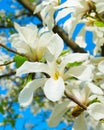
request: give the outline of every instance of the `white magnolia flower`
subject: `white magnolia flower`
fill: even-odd
[[[65,80],[70,76],[74,75],[75,71],[77,71],[77,69],[70,74],[65,74],[65,67],[68,63],[72,63],[76,61],[83,61],[87,59],[88,59],[88,54],[81,54],[79,53],[66,55],[68,56],[64,58],[64,62],[63,60],[59,65],[56,61],[56,60],[60,54],[63,48],[62,44],[58,44],[55,46],[52,47],[55,48],[59,48],[57,49],[61,51],[57,51],[53,56],[53,60],[47,60],[47,64],[43,63],[35,62],[30,62],[26,61],[18,70],[17,68],[17,76],[21,75],[22,74],[34,72],[43,72],[49,75],[51,77],[43,80],[47,80],[44,85],[43,85],[43,81],[41,85],[39,83],[39,78],[37,83],[36,79],[28,83],[21,92],[19,96],[19,101],[22,106],[26,106],[23,104],[29,105],[32,100],[33,94],[33,90],[36,88],[35,85],[39,87],[41,86],[44,86],[43,89],[46,96],[49,100],[54,101],[54,102],[59,100],[64,94],[65,87],[64,80]],[[77,75],[75,73],[75,77],[81,77],[79,76],[82,72],[83,70],[79,69]],[[28,96],[27,98],[26,93],[28,92],[27,88],[30,91]],[[54,53],[54,49],[51,49],[50,53],[53,50]],[[50,59],[49,56],[48,58]],[[32,87],[33,86],[35,87]],[[26,98],[25,97],[26,95]]]
[[[99,114],[100,118],[104,116],[103,112],[104,113],[103,111],[102,113],[103,108],[100,108],[101,106],[100,104],[99,109],[100,107],[99,111],[97,108],[99,106],[94,104],[98,104],[100,103],[94,103],[88,106],[87,107],[88,103],[92,100],[90,98],[93,92],[93,94],[99,94],[103,95],[103,91],[98,87],[91,83],[88,83],[84,86],[83,86],[82,90],[78,88],[77,89],[74,87],[76,89],[72,89],[72,92],[77,99],[82,103],[84,103],[85,106],[86,104],[87,108],[86,110],[81,112],[81,113],[74,121],[73,129],[71,130],[81,130],[85,129],[83,130],[88,130],[88,120],[85,119],[89,117],[87,117],[85,116],[89,114],[91,119],[92,117],[94,121],[95,119],[98,115],[96,114]],[[95,96],[98,97],[98,95]],[[100,112],[100,113],[97,112],[101,111]]]
[[[84,87],[80,87],[81,83],[80,81],[78,84],[75,84],[75,80],[73,85],[70,84],[71,81],[69,81],[69,85],[67,86],[67,90],[69,90],[74,97],[83,104],[87,106],[87,104],[91,101],[90,96],[93,94],[91,93],[96,94],[100,94],[102,95],[103,93],[101,89],[99,87],[95,86],[91,83],[87,83],[84,85],[82,86]],[[51,116],[52,117],[50,117],[48,122],[49,126],[54,127],[58,125],[61,120],[62,117],[65,113],[66,112],[69,110],[74,111],[74,113],[76,109],[76,113],[77,115],[77,111],[78,107],[79,109],[81,108],[77,106],[79,105],[75,105],[77,104],[71,101],[67,101],[66,99],[66,101],[56,105]],[[90,112],[86,110],[84,111],[82,111],[79,116],[75,118],[74,121],[73,130],[88,130],[87,120],[85,119],[86,113]],[[80,82],[80,86],[79,84]]]
[[[71,16],[72,17],[65,21],[65,22],[63,26],[63,27],[68,34],[69,34],[69,38],[71,38],[76,26],[83,16],[90,8],[89,4],[87,0],[77,0],[75,1],[71,0],[67,0],[65,3],[60,6],[60,7],[64,7],[65,8],[66,7],[67,9],[68,7],[67,12],[72,13]],[[68,11],[69,8],[70,11]]]
[[[30,25],[21,27],[21,26],[16,23],[14,23],[15,28],[18,32],[18,33],[11,35],[10,40],[12,44],[13,47],[17,49],[18,52],[26,54],[29,58],[30,60],[37,61],[41,59],[44,54],[45,51],[48,45],[48,44],[52,43],[52,44],[56,43],[54,44],[60,44],[58,43],[63,41],[62,40],[58,35],[51,32],[46,29],[48,28],[43,28],[40,30],[38,30],[38,29],[35,25],[31,24]]]
[[[37,6],[34,12],[34,14],[40,12],[43,22],[43,24],[48,26],[49,30],[51,30],[53,28],[54,24],[54,14],[56,10],[55,7],[56,7],[60,4],[58,0],[43,0],[45,1],[41,1],[43,2]]]

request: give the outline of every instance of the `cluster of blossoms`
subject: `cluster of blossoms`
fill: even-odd
[[[104,123],[103,125],[104,118],[104,71],[104,57],[95,57],[95,56],[101,48],[104,42],[104,20],[103,16],[104,12],[104,1],[102,0],[67,0],[63,3],[59,0],[44,0],[35,8],[34,14],[40,12],[43,22],[44,27],[38,29],[37,25],[31,24],[25,26],[21,26],[14,22],[14,26],[17,32],[10,37],[11,44],[17,51],[25,56],[28,59],[18,67],[16,71],[16,76],[20,76],[24,75],[28,77],[31,75],[32,77],[27,83],[21,91],[19,95],[18,101],[22,107],[26,107],[30,105],[33,99],[35,91],[40,88],[42,89],[46,98],[53,102],[57,102],[54,109],[52,114],[48,122],[49,126],[55,127],[60,122],[63,115],[67,114],[74,123],[72,130],[90,130],[88,129],[97,130],[104,130]],[[84,39],[86,30],[91,30],[94,34],[94,38],[95,46],[94,51],[94,56],[92,56],[88,53],[73,53],[69,50],[65,51],[64,48],[64,42],[62,38],[57,34],[55,34],[52,30],[59,20],[63,19],[70,14],[70,18],[65,21],[62,26],[63,30],[67,34],[69,39],[71,39],[74,31],[78,23],[84,23],[84,28],[75,39],[76,43],[81,47],[85,48],[87,44]],[[94,126],[90,125],[94,121]],[[55,16],[55,12],[57,12],[56,18]]]

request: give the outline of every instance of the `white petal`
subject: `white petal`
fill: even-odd
[[[69,76],[73,75],[72,76],[77,78],[78,79],[82,81],[91,81],[93,77],[93,72],[92,72],[94,68],[92,65],[84,66],[86,65],[81,65],[79,66],[73,67],[69,69],[69,70],[65,75],[67,78],[69,74]]]
[[[97,130],[104,130],[104,123],[98,122],[96,129]]]
[[[94,103],[90,105],[87,109],[87,110],[90,115],[91,116],[96,120],[104,119],[104,104],[98,103]]]
[[[102,61],[98,64],[98,68],[100,72],[104,73],[104,60]]]
[[[85,53],[71,53],[73,54],[69,54],[65,56],[61,64],[61,67],[59,68],[63,69],[64,69],[64,68],[68,63],[81,62],[87,60],[89,56],[89,54]]]
[[[78,44],[81,48],[85,48],[87,45],[85,41],[84,36],[77,36],[75,41],[77,45]]]
[[[70,16],[72,17],[65,21],[65,22],[63,26],[64,30],[68,33],[68,38],[70,39],[71,38],[76,26],[78,22],[78,20],[76,20],[76,18],[72,16]]]
[[[35,14],[41,11],[41,10],[44,6],[43,2],[45,1],[43,1],[41,4],[37,5],[34,11],[34,15]]]
[[[69,8],[79,6],[77,7],[82,7],[79,1],[68,0],[66,1],[62,4],[59,6],[55,8],[59,9],[69,7]]]
[[[84,116],[82,113],[79,117],[78,115],[78,117],[74,122],[74,124],[72,130],[88,130],[87,127]]]
[[[24,64],[17,69],[16,76],[21,76],[19,75],[28,73],[37,72],[44,72],[49,74],[50,73],[49,70],[48,65],[44,64],[45,63],[34,62],[30,62],[26,61]]]
[[[99,94],[103,95],[103,91],[100,89],[102,88],[100,88],[94,84],[93,83],[89,83],[87,84],[91,91],[95,94]]]
[[[69,103],[69,99],[68,101],[65,101],[60,104],[56,104],[54,108],[53,112],[50,118],[49,119],[48,124],[50,127],[54,127],[58,125],[60,122],[62,118],[62,117],[65,113],[66,112],[68,111],[69,107],[68,108]]]
[[[43,86],[44,92],[45,94],[48,99],[54,102],[59,100],[64,94],[64,92],[65,88],[63,79],[60,77],[59,76],[58,80],[56,80],[52,78],[48,79],[46,82],[44,88]]]
[[[12,47],[14,47],[18,52],[26,54],[29,50],[29,45],[25,43],[23,39],[21,39],[19,34],[12,34],[9,39],[11,43]]]
[[[46,80],[47,79],[43,78],[41,79],[36,79],[26,84],[26,85],[22,90],[19,95],[18,99],[20,104],[22,107],[26,107],[26,106],[30,105],[31,101],[32,103],[33,95],[34,91],[38,89],[39,87],[43,86]]]
[[[56,23],[61,19],[63,18],[72,12],[72,10],[68,8],[63,8],[65,9],[60,10],[57,15],[55,19]]]
[[[19,24],[15,23],[14,22],[14,26],[19,33],[23,40],[28,44],[32,43],[30,44],[34,45],[35,44],[34,40],[35,41],[38,30],[36,26],[32,24],[30,24],[27,26],[20,26]],[[30,36],[30,34],[31,34],[31,35]]]
[[[57,58],[61,53],[64,47],[63,41],[59,35],[57,34],[53,35],[53,36],[50,40],[49,42],[51,43],[49,44],[48,45],[47,47],[51,54],[54,55],[55,58],[57,59]]]

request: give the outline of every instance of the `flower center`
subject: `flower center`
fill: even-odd
[[[58,71],[57,70],[54,74],[54,79],[57,80],[59,76],[60,75]]]

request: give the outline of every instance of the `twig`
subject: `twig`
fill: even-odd
[[[6,77],[11,76],[16,74],[16,72],[14,71],[11,72],[6,74],[0,75],[0,79]]]
[[[85,110],[87,110],[87,106],[86,106],[79,101],[74,97],[66,91],[65,90],[65,94],[67,98],[68,98],[77,104],[82,108]]]
[[[13,53],[17,54],[21,56],[23,56],[27,58],[29,58],[24,54],[22,54],[12,49],[11,49],[4,45],[0,43],[0,47],[1,46],[7,50]]]
[[[5,66],[10,64],[14,62],[14,60],[10,60],[12,61],[6,61],[5,63],[1,64],[0,65],[1,66]]]
[[[69,40],[68,36],[60,27],[56,25],[53,29],[54,34],[55,33],[58,33],[59,35],[71,49],[75,52],[86,53],[86,51],[82,48],[81,48],[71,39]]]

